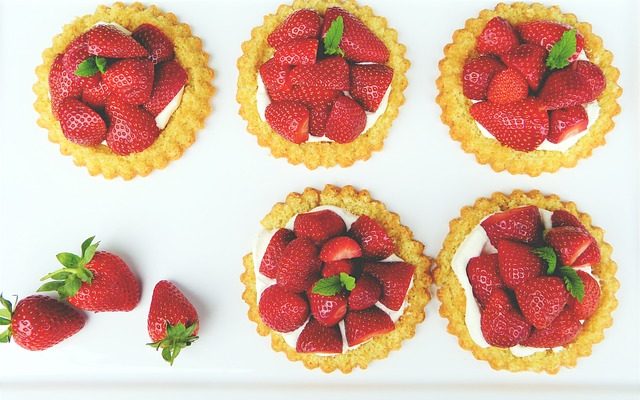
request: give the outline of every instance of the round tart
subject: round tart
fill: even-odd
[[[623,92],[617,83],[619,72],[612,64],[613,54],[604,48],[601,38],[594,34],[589,23],[579,21],[574,14],[563,14],[557,6],[547,7],[540,4],[513,3],[509,5],[501,3],[493,10],[482,10],[478,17],[467,20],[464,28],[453,33],[453,42],[444,47],[444,58],[439,62],[440,76],[437,81],[439,92],[437,101],[442,110],[441,120],[450,127],[450,137],[460,142],[464,152],[473,153],[479,163],[488,164],[497,172],[506,170],[513,174],[525,174],[537,176],[544,172],[554,172],[563,167],[574,167],[580,159],[590,156],[593,149],[605,143],[605,134],[614,128],[613,117],[621,111],[617,99]]]
[[[372,199],[367,191],[358,191],[350,186],[341,188],[328,185],[321,191],[307,187],[303,193],[290,193],[284,203],[277,203],[261,222],[263,229],[256,242],[254,251],[243,258],[245,270],[241,277],[245,290],[242,297],[249,306],[248,317],[257,324],[257,333],[270,336],[273,349],[285,353],[291,361],[302,361],[308,369],[321,368],[324,372],[341,371],[347,374],[357,367],[366,368],[372,360],[386,358],[389,352],[400,348],[403,340],[414,337],[416,325],[425,319],[424,309],[430,298],[429,289],[432,280],[428,271],[432,261],[423,254],[424,246],[413,239],[412,232],[400,223],[398,215],[388,211],[383,204]]]
[[[509,195],[495,193],[489,198],[482,198],[461,210],[461,216],[450,223],[450,229],[438,258],[434,275],[441,303],[440,314],[449,320],[448,331],[457,336],[460,347],[471,351],[477,359],[486,361],[495,369],[557,373],[561,367],[574,367],[578,357],[591,355],[592,346],[602,340],[604,329],[612,325],[612,313],[617,305],[615,294],[620,285],[615,276],[617,265],[610,259],[612,247],[604,241],[602,229],[592,226],[590,216],[578,211],[574,203],[561,201],[556,195],[543,196],[539,191],[527,192],[515,191]]]
[[[292,5],[281,5],[275,13],[265,16],[263,25],[253,29],[251,39],[242,44],[243,55],[238,60],[239,73],[237,99],[240,104],[240,115],[248,122],[248,131],[256,136],[260,145],[269,148],[274,157],[285,157],[292,164],[303,164],[308,168],[340,166],[348,167],[358,160],[367,160],[373,152],[381,149],[390,127],[404,101],[403,92],[407,85],[405,74],[411,64],[405,57],[405,46],[397,42],[397,31],[388,27],[385,18],[374,15],[371,8],[359,5],[354,1],[295,0]]]
[[[214,92],[212,84],[213,72],[208,65],[209,55],[203,51],[201,40],[193,35],[189,26],[179,22],[174,14],[164,12],[154,6],[146,7],[139,3],[128,5],[117,3],[110,7],[99,6],[94,14],[80,17],[64,27],[62,33],[54,37],[52,47],[43,51],[43,64],[36,69],[38,79],[33,88],[37,98],[34,106],[40,115],[37,123],[48,130],[50,142],[58,143],[62,154],[71,155],[77,165],[86,167],[91,175],[101,174],[109,179],[119,176],[126,180],[139,176],[146,176],[154,170],[164,168],[170,161],[178,159],[195,140],[196,132],[201,129],[211,110],[209,102]]]

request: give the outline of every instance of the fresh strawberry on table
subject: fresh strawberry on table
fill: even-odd
[[[271,32],[267,38],[269,45],[275,48],[297,39],[317,38],[319,34],[322,22],[322,18],[316,11],[308,9],[302,9],[294,12],[287,17],[284,22]]]
[[[506,53],[518,46],[519,42],[516,34],[510,23],[501,17],[493,17],[486,25],[476,41],[476,48],[478,52],[488,54],[494,54],[498,55]]]
[[[81,101],[75,98],[69,97],[62,101],[58,108],[58,116],[63,134],[67,139],[74,143],[86,146],[95,146],[101,143],[105,140],[107,134],[107,130],[105,122],[99,114]]]
[[[157,64],[174,59],[174,51],[173,44],[169,38],[158,28],[153,25],[145,23],[136,28],[132,33],[132,37],[147,50],[149,59],[153,64]]]
[[[261,295],[258,306],[261,319],[267,326],[276,331],[285,333],[293,331],[302,326],[309,316],[309,304],[303,295],[299,293],[294,293],[286,290],[277,285],[273,285],[265,289]]]
[[[107,144],[114,153],[125,156],[133,153],[137,153],[146,149],[153,144],[159,135],[160,131],[153,116],[140,106],[129,104],[116,98],[111,98],[106,106],[106,112],[111,122],[107,134]]]
[[[341,353],[343,349],[343,343],[340,329],[337,325],[329,327],[321,324],[312,317],[311,317],[301,332],[296,343],[296,352],[301,353],[323,353],[327,354],[334,353]]]
[[[93,55],[110,58],[118,58],[122,59],[127,58],[146,57],[149,55],[146,49],[132,37],[122,32],[116,27],[109,25],[99,25],[86,32],[86,36],[88,52]]]
[[[526,243],[534,243],[539,242],[542,238],[542,223],[540,218],[540,214],[536,206],[527,206],[519,207],[496,213],[483,220],[480,224],[485,231],[492,245],[497,246],[500,239],[506,239]]]

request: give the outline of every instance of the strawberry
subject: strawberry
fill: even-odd
[[[346,96],[339,96],[334,103],[326,123],[326,131],[325,136],[334,141],[343,144],[352,142],[363,132],[366,125],[367,119],[364,109],[354,100]]]
[[[552,72],[547,79],[539,94],[539,98],[543,102],[546,109],[553,110],[579,105],[593,101],[597,97],[593,97],[593,93],[585,77],[572,68]]]
[[[551,21],[539,20],[541,21],[535,21],[523,23],[516,26],[516,29],[522,40],[526,43],[538,45],[546,49],[546,51],[551,51],[552,47],[561,39],[565,31],[573,29],[573,27]],[[571,62],[575,61],[578,57],[584,46],[584,38],[581,34],[577,33],[576,38],[576,52],[567,60]]]
[[[565,210],[555,210],[552,215],[552,227],[571,226],[582,229],[584,232],[588,233],[583,224],[579,221],[577,217]],[[600,261],[600,251],[597,242],[594,240],[590,246],[579,256],[573,264],[574,267],[581,267],[589,265],[597,265]]]
[[[540,329],[547,328],[561,312],[567,303],[569,298],[569,294],[562,279],[555,276],[538,276],[529,279],[524,283],[515,288],[515,293],[517,302],[524,316],[535,328]]]
[[[69,75],[75,76],[77,80],[81,81],[85,86],[89,80],[87,77],[81,77],[76,74],[79,64],[81,63],[91,56],[88,50],[87,41],[87,34],[82,34],[70,43],[65,50],[63,57],[63,66]]]
[[[347,312],[347,294],[343,291],[334,295],[329,296],[320,294],[313,293],[311,287],[307,292],[307,297],[309,302],[311,314],[321,324],[325,326],[333,326],[339,323],[344,317]]]
[[[380,302],[388,308],[395,311],[399,310],[404,302],[407,293],[411,284],[415,270],[414,266],[404,262],[380,262],[376,263],[365,263],[363,270],[364,273],[369,273],[379,281],[382,287],[383,293]]]
[[[535,150],[545,139],[549,130],[549,120],[548,115],[541,103],[533,99],[526,99],[516,103],[506,104],[495,104],[488,102],[479,102],[472,105],[470,111],[474,119],[486,129],[503,145],[519,151],[527,152]]]
[[[364,310],[376,304],[382,295],[382,287],[378,281],[369,274],[363,274],[356,282],[355,288],[350,292],[348,300],[349,310]]]
[[[321,210],[297,215],[294,222],[294,231],[297,237],[302,237],[309,238],[318,245],[322,244],[332,237],[343,235],[346,231],[346,226],[343,219],[337,214],[330,210]]]
[[[4,325],[9,325],[8,329],[0,334],[0,343],[8,343],[12,337],[19,346],[25,349],[33,351],[44,350],[57,344],[78,332],[84,326],[86,318],[84,314],[64,303],[43,295],[32,295],[18,301],[14,310],[11,303],[0,295],[0,303],[4,308],[0,314],[0,322]]]
[[[78,98],[82,95],[83,86],[82,81],[76,76],[65,70],[63,64],[63,55],[58,55],[54,60],[49,75],[49,86],[53,115],[59,117],[58,111],[61,104],[66,98]]]
[[[498,267],[498,254],[485,254],[471,258],[468,263],[466,269],[467,274],[474,296],[480,305],[484,307],[489,299],[492,293],[498,289],[502,289],[504,285],[500,277]]]
[[[294,67],[290,74],[290,80],[293,85],[319,87],[324,89],[341,90],[349,90],[350,85],[349,80],[349,66],[343,57],[335,56],[320,61],[314,64],[306,65],[299,65]]]
[[[149,59],[154,65],[160,63],[174,59],[174,47],[172,42],[160,29],[153,25],[145,23],[136,28],[132,33],[132,37],[147,50]]]
[[[508,68],[495,74],[489,85],[487,92],[487,97],[490,102],[498,104],[506,104],[520,101],[525,99],[528,94],[528,86],[527,82],[520,72],[512,68]]]
[[[320,252],[320,259],[324,262],[330,262],[348,259],[358,258],[362,256],[362,251],[358,243],[353,239],[347,236],[338,236],[327,241],[323,246]]]
[[[309,106],[310,119],[309,124],[309,134],[315,136],[324,136],[326,129],[326,123],[328,119],[331,108],[333,104],[332,102],[325,102]]]
[[[142,104],[149,101],[153,89],[154,81],[154,69],[153,65],[149,60],[143,59],[126,59],[115,62],[111,65],[103,76],[104,81],[113,95],[130,104]]]
[[[275,279],[278,267],[278,262],[285,248],[291,241],[295,239],[295,234],[290,230],[282,228],[275,232],[271,238],[261,261],[259,268],[259,272],[271,279]]]
[[[485,56],[469,59],[465,64],[463,68],[462,79],[463,94],[468,98],[472,100],[485,100],[487,97],[488,86],[496,73],[506,68],[500,61],[490,56]]]
[[[376,259],[380,260],[388,257],[393,254],[395,248],[395,244],[381,224],[366,215],[362,215],[352,224],[349,233],[360,244],[365,258]]]
[[[550,131],[547,140],[552,143],[559,143],[567,138],[583,131],[588,127],[588,116],[584,108],[580,105],[576,105],[568,108],[553,110],[550,114]]]
[[[351,96],[363,106],[366,111],[373,112],[377,110],[389,87],[393,78],[393,70],[385,65],[375,64],[367,64],[365,65],[355,65],[351,68],[350,75],[350,90]]]
[[[322,277],[326,278],[343,272],[349,275],[353,275],[354,267],[352,260],[343,259],[343,260],[334,261],[325,263],[322,269]]]
[[[480,325],[483,336],[490,345],[498,347],[511,347],[522,343],[529,335],[531,331],[531,324],[527,321],[522,316],[513,305],[507,293],[500,289],[493,292],[486,305],[481,315]]]
[[[481,53],[487,53],[499,55],[506,53],[518,46],[519,42],[517,37],[510,23],[501,17],[493,17],[486,25],[481,33],[476,40],[476,49]]]
[[[506,53],[501,56],[503,63],[509,67],[518,70],[525,78],[529,86],[532,90],[537,91],[540,85],[543,76],[546,70],[545,60],[547,53],[545,49],[539,46],[531,44],[522,44]]]
[[[549,244],[555,251],[562,265],[573,266],[578,257],[595,241],[584,229],[576,227],[568,226],[552,228],[546,232],[546,239]]]
[[[296,344],[296,352],[301,353],[321,353],[325,354],[342,353],[343,346],[342,336],[338,325],[329,327],[321,324],[313,318],[310,318],[298,337]]]
[[[190,346],[198,338],[199,320],[197,310],[186,297],[171,281],[161,280],[156,285],[153,291],[147,324],[149,336],[153,342],[148,345],[161,350],[163,359],[172,364],[183,348]]]
[[[160,133],[153,116],[141,107],[123,102],[118,99],[111,99],[107,104],[105,109],[111,121],[107,134],[107,145],[116,154],[125,156],[134,153],[141,152],[153,144]]]
[[[87,47],[89,54],[110,58],[125,58],[146,57],[149,55],[146,49],[139,43],[131,37],[125,34],[112,25],[98,25],[86,32]]]
[[[337,90],[329,89],[325,89],[317,87],[293,86],[287,95],[289,100],[300,102],[309,107],[322,104],[328,105],[332,106],[333,102],[342,92]]]
[[[309,306],[302,294],[289,292],[276,285],[272,285],[263,291],[259,301],[259,313],[262,320],[267,326],[276,331],[284,333],[293,331],[302,326],[309,316]]]
[[[265,111],[265,118],[273,130],[284,138],[294,143],[299,144],[308,140],[309,122],[309,111],[305,106],[297,102],[289,101],[274,101],[268,105]]]
[[[302,292],[308,289],[316,279],[321,267],[321,263],[318,257],[318,249],[311,240],[303,237],[298,237],[290,242],[284,249],[278,261],[279,266],[276,272],[276,281],[279,286],[293,292]]]
[[[63,133],[66,138],[72,142],[85,146],[95,146],[99,144],[106,138],[107,130],[105,122],[99,114],[80,101],[74,98],[66,98],[60,105],[58,109],[58,116]]]
[[[291,88],[291,82],[289,76],[293,67],[290,65],[283,65],[276,62],[275,58],[271,58],[261,66],[259,70],[261,78],[268,92],[277,92],[277,93],[289,91]]]
[[[489,238],[492,245],[496,247],[500,239],[505,239],[527,243],[533,243],[540,242],[542,235],[542,225],[539,211],[535,205],[519,207],[496,213],[487,218],[480,223]]]
[[[158,64],[155,69],[153,87],[150,98],[142,105],[146,110],[155,117],[173,100],[187,83],[188,77],[186,72],[177,61],[174,60]]]
[[[321,17],[316,11],[308,9],[300,9],[289,15],[276,29],[271,32],[267,38],[269,45],[275,48],[294,40],[299,39],[315,38],[319,36],[321,24]]]
[[[578,258],[573,263],[572,267],[577,268],[581,267],[597,265],[601,259],[600,250],[596,241],[594,239],[592,242]]]
[[[584,271],[578,270],[577,273],[584,285],[584,296],[581,302],[574,297],[570,297],[567,304],[567,309],[579,320],[585,320],[592,316],[598,306],[600,298],[601,292],[600,286],[593,276]]]
[[[544,262],[536,255],[532,252],[533,248],[525,244],[514,242],[507,240],[499,240],[497,244],[498,256],[498,268],[504,284],[509,288],[514,289],[530,279],[542,275],[544,270]]]
[[[96,74],[85,81],[84,87],[82,93],[82,101],[91,107],[96,108],[101,108],[105,106],[107,101],[111,94],[108,85],[104,81],[100,74]]]
[[[582,228],[586,231],[583,225],[576,216],[565,210],[554,210],[551,217],[552,227],[570,226]]]
[[[367,62],[379,63],[383,64],[387,62],[390,54],[384,43],[359,19],[342,8],[336,7],[330,7],[325,11],[322,33],[322,38],[326,37],[328,31],[334,21],[341,15],[344,25],[342,36],[339,41],[339,47],[344,53],[344,55],[347,59],[356,63]]]
[[[394,330],[395,326],[389,315],[375,306],[364,310],[352,310],[347,313],[344,322],[346,339],[349,346],[354,346],[363,343],[376,336],[390,332]]]
[[[590,98],[597,99],[602,93],[606,85],[605,77],[602,71],[598,66],[591,62],[586,60],[577,60],[572,66],[573,69],[585,79],[589,88],[591,93]]]
[[[141,291],[140,283],[127,264],[117,255],[103,251],[96,251],[100,242],[92,243],[94,236],[83,242],[80,256],[69,253],[61,253],[56,256],[64,267],[44,276],[41,280],[53,279],[40,287],[37,291],[57,291],[60,297],[80,309],[94,312],[117,311],[131,311],[136,307],[140,299]]]
[[[560,346],[564,346],[574,341],[583,326],[578,319],[569,311],[565,310],[560,313],[551,323],[548,327],[540,329],[533,329],[530,336],[526,340],[522,342],[522,345],[531,347],[542,348],[551,348]]]
[[[307,65],[316,63],[316,58],[318,47],[318,41],[315,39],[297,39],[282,45],[277,49],[273,57],[279,64],[286,65]]]

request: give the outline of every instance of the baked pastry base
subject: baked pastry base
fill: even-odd
[[[43,64],[36,68],[37,80],[33,87],[37,99],[34,106],[39,115],[38,124],[49,131],[49,140],[59,144],[61,154],[71,155],[76,165],[86,167],[91,175],[101,174],[108,179],[119,177],[128,180],[138,176],[146,176],[155,169],[162,169],[171,161],[180,158],[185,150],[195,141],[196,132],[204,126],[205,119],[211,112],[210,100],[214,93],[212,82],[214,72],[208,67],[209,55],[203,51],[201,40],[193,35],[189,25],[179,22],[175,14],[163,12],[155,6],[146,7],[139,3],[128,5],[118,2],[111,7],[99,6],[94,14],[80,17],[64,27],[62,33],[54,37],[52,46],[43,52]],[[104,144],[93,147],[80,146],[69,141],[64,137],[59,123],[52,113],[49,95],[48,77],[51,66],[56,56],[64,51],[70,42],[100,21],[117,23],[132,31],[138,26],[144,23],[150,23],[161,29],[174,43],[176,58],[189,75],[181,103],[168,124],[154,143],[144,151],[126,156],[120,156],[114,153]]]
[[[450,127],[450,136],[460,143],[465,152],[474,154],[479,163],[488,164],[497,172],[506,170],[512,174],[526,174],[532,176],[537,176],[544,172],[554,172],[563,167],[573,168],[580,159],[589,157],[595,147],[605,145],[605,136],[614,126],[613,117],[621,111],[617,99],[623,91],[616,83],[620,73],[612,64],[613,54],[604,48],[602,39],[592,32],[590,23],[579,22],[574,14],[563,14],[557,6],[546,7],[538,3],[529,4],[523,3],[504,4],[500,3],[492,10],[482,10],[478,18],[467,19],[464,28],[454,32],[453,41],[444,48],[444,58],[439,62],[440,76],[437,81],[438,91],[437,102],[442,109],[441,120]],[[469,111],[472,102],[463,95],[461,77],[464,64],[467,59],[476,55],[475,43],[487,22],[495,16],[499,16],[514,24],[535,20],[553,20],[573,26],[584,36],[585,42],[584,48],[588,59],[602,68],[606,81],[606,88],[598,99],[600,110],[599,117],[584,136],[566,152],[535,150],[531,152],[521,152],[502,145],[495,139],[483,136]]]
[[[358,5],[355,0],[294,0],[293,5],[281,5],[275,14],[270,14],[264,17],[264,24],[252,30],[251,39],[242,44],[243,55],[239,58],[237,64],[239,71],[237,99],[240,105],[239,113],[248,122],[248,131],[257,137],[259,145],[270,149],[273,156],[286,158],[291,164],[303,164],[311,170],[320,166],[329,167],[339,165],[343,167],[349,167],[358,160],[368,160],[373,152],[381,150],[390,127],[404,101],[403,92],[408,83],[405,75],[411,63],[405,58],[406,47],[398,43],[396,30],[388,27],[386,19],[375,15],[370,7]],[[387,109],[370,129],[360,135],[355,141],[345,144],[333,142],[307,142],[298,145],[286,140],[274,131],[258,112],[256,97],[259,67],[273,56],[274,51],[267,42],[268,35],[286,19],[293,11],[304,8],[316,10],[321,13],[331,6],[342,7],[359,18],[383,41],[390,52],[390,58],[387,64],[394,72]]]
[[[416,266],[413,285],[407,295],[408,304],[404,312],[395,324],[395,330],[386,334],[378,336],[354,349],[342,354],[321,356],[307,353],[299,353],[287,344],[281,334],[271,329],[263,323],[259,315],[257,300],[256,283],[252,254],[247,254],[243,259],[245,271],[240,277],[245,289],[242,297],[249,306],[248,318],[257,324],[257,332],[263,336],[271,336],[272,349],[285,353],[290,361],[302,361],[308,369],[319,368],[328,373],[337,369],[347,374],[357,367],[364,369],[374,360],[386,358],[390,351],[400,349],[403,340],[414,337],[416,325],[425,319],[425,307],[430,299],[429,288],[432,282],[429,270],[432,262],[430,258],[424,255],[424,245],[414,239],[411,230],[402,224],[398,215],[387,210],[383,204],[372,199],[368,191],[358,191],[351,186],[339,187],[328,185],[321,191],[311,188],[305,189],[303,193],[290,193],[284,203],[277,203],[261,222],[262,226],[268,230],[284,227],[289,220],[297,214],[306,212],[320,205],[331,205],[340,207],[356,215],[367,215],[381,224],[396,244],[396,254],[405,261]]]
[[[434,276],[438,288],[437,295],[441,301],[440,314],[449,320],[447,330],[458,337],[458,342],[461,347],[471,351],[478,360],[485,360],[496,370],[547,372],[554,375],[562,367],[574,367],[578,357],[591,355],[592,346],[604,339],[603,330],[612,325],[612,312],[617,306],[616,291],[620,287],[615,275],[617,268],[616,263],[611,260],[612,247],[603,240],[604,233],[602,229],[592,226],[590,216],[577,210],[576,205],[572,202],[564,202],[556,195],[543,195],[538,191],[524,192],[517,190],[509,195],[495,193],[489,198],[479,198],[474,205],[462,208],[460,217],[451,221],[449,233],[438,256]],[[516,357],[507,349],[495,347],[483,348],[476,344],[470,336],[465,322],[466,298],[463,289],[451,267],[451,261],[459,246],[467,236],[487,215],[525,205],[533,205],[550,211],[563,209],[578,217],[581,222],[595,238],[601,251],[601,263],[592,266],[592,271],[599,279],[601,290],[600,304],[592,317],[585,321],[583,328],[574,342],[558,352],[547,350],[525,357]]]

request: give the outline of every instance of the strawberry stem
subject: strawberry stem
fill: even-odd
[[[158,350],[162,349],[161,353],[164,360],[168,362],[172,366],[175,360],[183,348],[190,346],[199,337],[194,334],[198,326],[197,322],[186,327],[184,323],[179,323],[175,325],[167,324],[167,330],[165,338],[155,342],[146,344]]]
[[[0,292],[0,304],[4,307],[0,309],[0,325],[6,325],[8,326],[6,330],[0,333],[0,343],[9,343],[12,334],[11,327],[11,322],[13,314],[13,308],[12,303],[5,299]],[[17,296],[16,298],[16,304],[17,302]]]

